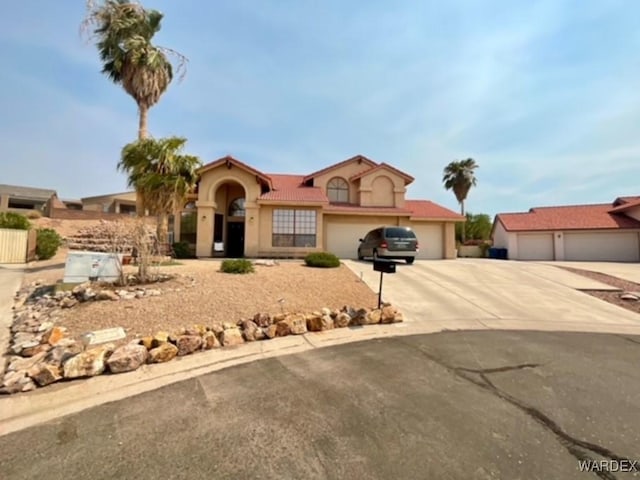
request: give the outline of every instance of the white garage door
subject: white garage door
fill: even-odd
[[[359,245],[359,239],[364,237],[370,231],[383,225],[379,223],[373,224],[357,224],[335,223],[326,223],[326,235],[327,241],[325,250],[332,253],[343,259],[353,259],[357,258],[357,249]]]
[[[579,233],[565,233],[564,238],[565,259],[569,261],[604,261],[633,262],[640,261],[640,253],[638,241],[638,234],[633,232],[589,233]]]
[[[518,260],[554,260],[553,234],[518,234]]]
[[[419,246],[418,259],[440,259],[444,258],[444,239],[443,241],[444,231],[442,224],[415,224],[411,227],[418,238]]]

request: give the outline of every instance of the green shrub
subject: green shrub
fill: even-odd
[[[50,228],[41,228],[37,230],[36,250],[36,254],[39,260],[45,260],[53,257],[62,243],[62,239],[56,231]]]
[[[193,258],[194,256],[191,246],[188,242],[184,241],[173,243],[172,247],[175,254],[175,258],[182,259],[189,258]]]
[[[11,212],[0,212],[0,228],[13,229],[27,230],[31,228],[31,224],[27,218],[23,215],[17,213]]]
[[[251,261],[244,259],[233,259],[231,260],[224,260],[221,265],[221,271],[225,273],[242,274],[250,273],[254,272],[254,267]]]
[[[340,262],[339,258],[335,255],[331,253],[327,252],[315,252],[307,255],[304,259],[306,265],[310,267],[327,268],[334,268],[340,266]]]

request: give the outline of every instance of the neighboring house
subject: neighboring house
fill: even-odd
[[[517,213],[500,213],[495,218],[492,233],[494,247],[508,248],[508,258],[519,260],[613,261],[626,262],[640,262],[640,195],[631,197],[618,197],[612,204],[581,205],[531,208],[529,212]]]
[[[383,225],[409,226],[415,231],[420,243],[419,258],[441,259],[455,257],[455,223],[464,220],[459,214],[427,200],[405,200],[406,187],[415,180],[409,175],[385,163],[380,164],[360,155],[307,175],[266,174],[229,156],[214,161],[199,169],[198,193],[180,214],[181,221],[172,223],[174,238],[195,244],[197,257],[225,256],[234,257],[248,256],[299,257],[314,251],[330,251],[343,258],[356,257],[359,240],[370,230]]]
[[[105,213],[122,213],[135,215],[136,209],[136,192],[123,192],[121,193],[108,194],[99,196],[85,197],[81,199],[82,207],[83,210],[99,211]]]
[[[43,211],[45,205],[50,198],[56,193],[55,190],[0,184],[0,211],[15,211],[34,210]]]

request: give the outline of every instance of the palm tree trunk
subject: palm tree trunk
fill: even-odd
[[[143,140],[148,138],[148,107],[142,105],[138,105],[139,111],[139,119],[138,140]],[[145,208],[143,199],[141,193],[138,191],[136,191],[136,214],[139,218],[145,216]]]
[[[464,205],[464,201],[463,199],[460,203],[461,207],[461,214],[464,218],[465,216],[465,220],[462,224],[461,232],[461,236],[462,244],[464,244],[466,240],[466,221]]]
[[[163,245],[167,243],[168,237],[168,213],[160,213],[159,216],[157,228],[157,235],[159,244]]]

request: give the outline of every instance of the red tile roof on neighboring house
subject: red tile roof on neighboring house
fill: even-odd
[[[305,182],[315,177],[342,166],[347,164],[353,161],[360,161],[363,163],[367,164],[369,168],[377,166],[377,163],[362,155],[357,155],[341,162],[334,164],[322,169],[305,176],[302,180]]]
[[[502,213],[497,215],[496,219],[501,222],[507,231],[539,231],[562,230],[586,230],[640,228],[640,221],[619,213],[611,213],[612,204],[595,204],[591,205],[581,205],[532,208],[529,212],[513,213]]]
[[[406,180],[406,185],[414,181],[414,177],[390,165],[385,163],[380,164],[350,177],[350,181],[356,180],[379,170],[388,170],[400,176]]]
[[[405,200],[405,208],[409,209],[412,213],[412,217],[417,218],[433,218],[457,220],[461,221],[465,219],[463,216],[453,211],[435,203],[427,200]]]

